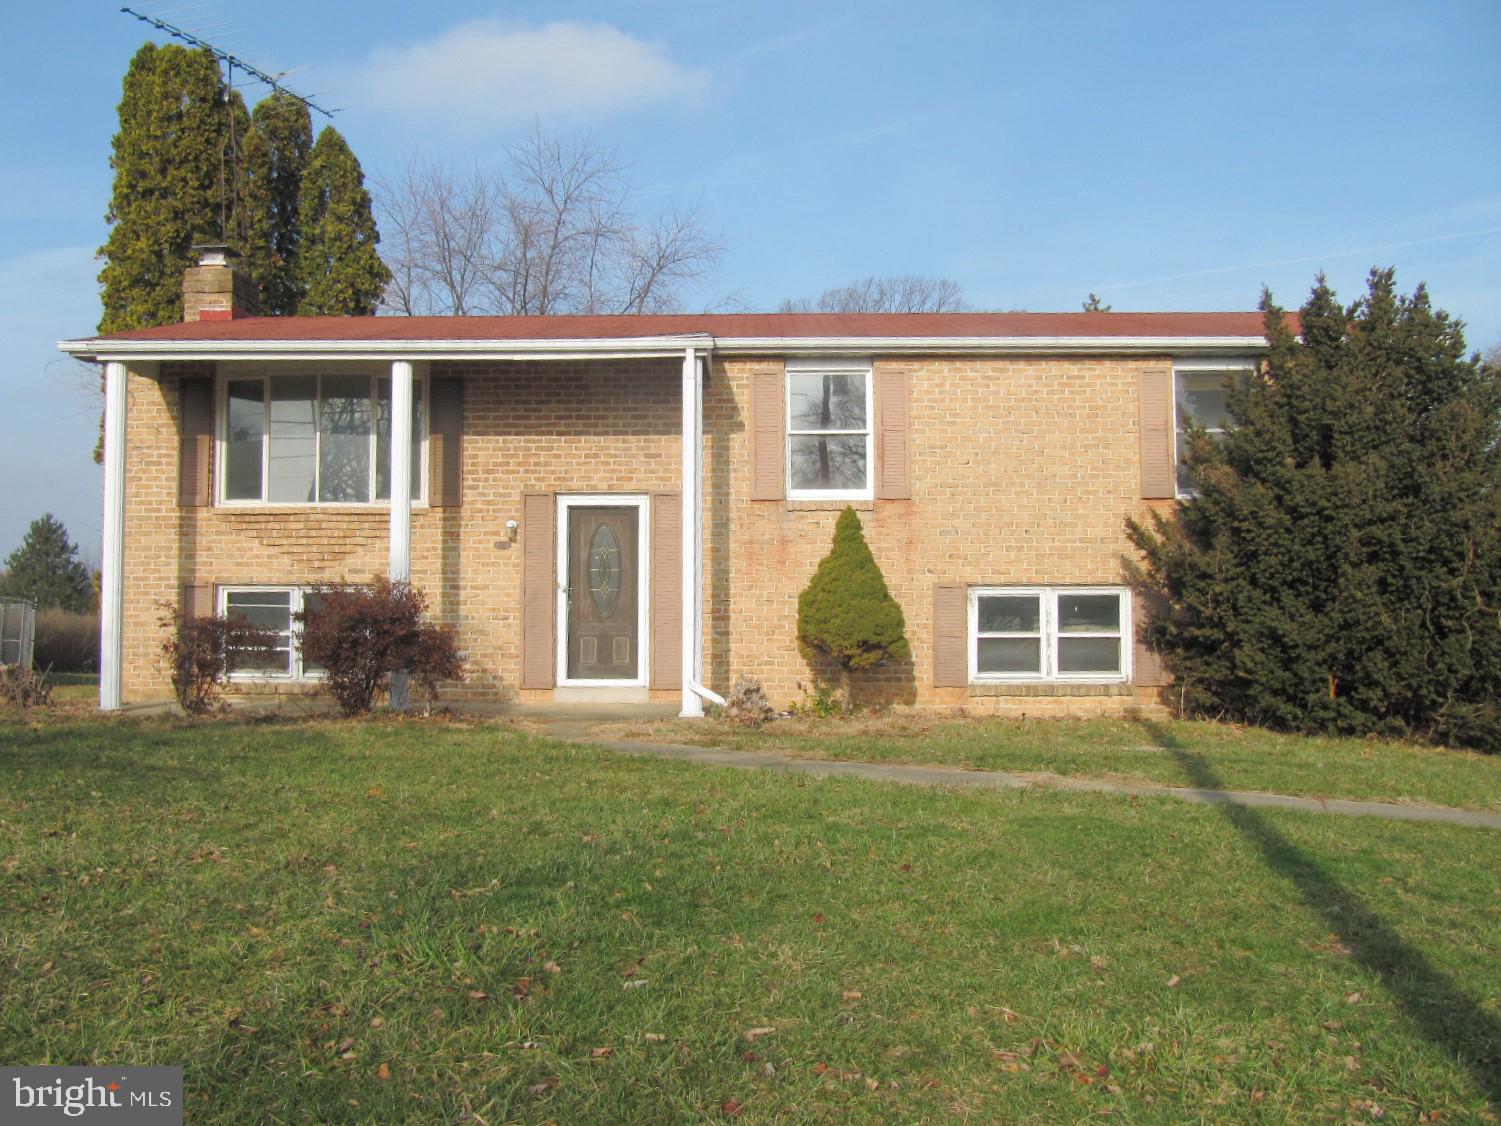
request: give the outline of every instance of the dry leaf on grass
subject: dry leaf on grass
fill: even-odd
[[[549,1076],[542,1081],[528,1087],[528,1093],[534,1096],[539,1096],[559,1086],[560,1080],[554,1076]]]
[[[762,1037],[774,1034],[777,1030],[773,1027],[758,1027],[751,1029],[744,1033],[744,1039],[748,1041],[753,1042]]]

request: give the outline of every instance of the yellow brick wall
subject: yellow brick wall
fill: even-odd
[[[1148,511],[1139,498],[1137,372],[1168,358],[1081,357],[918,360],[911,365],[912,500],[857,503],[872,550],[907,618],[912,663],[867,674],[857,688],[864,698],[902,704],[1020,714],[1116,712],[1153,703],[1156,694],[1140,689],[1132,696],[973,696],[968,690],[931,687],[933,583],[1120,583],[1125,516]],[[413,575],[440,619],[457,625],[470,679],[455,695],[491,699],[541,695],[518,691],[521,548],[507,541],[505,521],[520,518],[523,492],[674,492],[680,485],[678,361],[433,365],[432,374],[466,377],[462,507],[413,510]],[[174,601],[183,584],[300,583],[365,578],[387,567],[387,514],[383,508],[178,508],[177,383],[184,368],[165,366],[156,374],[134,370],[129,378],[124,696],[127,702],[164,698],[169,691],[160,661],[159,601]],[[795,644],[796,598],[830,544],[839,504],[749,500],[748,372],[766,359],[716,361],[705,395],[705,659],[708,684],[724,692],[739,673],[757,677],[777,704],[789,704],[814,677]]]
[[[934,584],[1121,584],[1121,556],[1132,551],[1123,529],[1127,514],[1144,516],[1150,506],[1140,499],[1137,379],[1140,369],[1170,362],[1170,357],[936,358],[911,361],[911,500],[856,503],[870,547],[906,617],[912,662],[866,673],[856,686],[857,698],[1001,714],[1100,714],[1156,705],[1156,691],[1138,690],[1130,696],[972,696],[968,689],[933,688],[931,622]],[[828,548],[842,504],[749,500],[749,374],[768,360],[735,358],[717,363],[706,397],[706,676],[721,691],[740,673],[758,678],[776,703],[786,703],[811,686],[814,676],[794,643],[798,595]]]

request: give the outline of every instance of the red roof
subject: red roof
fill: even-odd
[[[815,313],[469,317],[257,317],[172,324],[113,334],[98,340],[181,341],[459,341],[632,339],[703,334],[718,338],[860,338],[1203,337],[1261,337],[1264,330],[1259,312],[1020,313]]]

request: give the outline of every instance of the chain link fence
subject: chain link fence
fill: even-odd
[[[29,669],[33,662],[36,610],[34,603],[26,600],[5,598],[0,600],[0,664],[14,664]]]

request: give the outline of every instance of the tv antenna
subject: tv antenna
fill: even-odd
[[[225,68],[221,89],[228,122],[226,143],[221,155],[220,180],[220,211],[221,239],[234,242],[241,226],[239,189],[240,185],[239,164],[243,154],[236,133],[236,121],[232,96],[234,72],[236,68],[278,93],[331,120],[337,111],[327,110],[310,99],[287,88],[280,81],[286,74],[272,75],[192,32],[161,19],[123,5],[119,10],[192,47],[206,51]]]
[[[193,33],[153,16],[141,13],[125,5],[120,11],[152,26],[192,46],[206,50],[225,65],[227,74],[226,86],[232,86],[233,70],[237,68],[275,91],[291,98],[317,113],[331,120],[337,111],[326,110],[308,98],[285,87],[280,80],[286,73],[273,76],[227,51],[208,42]]]

